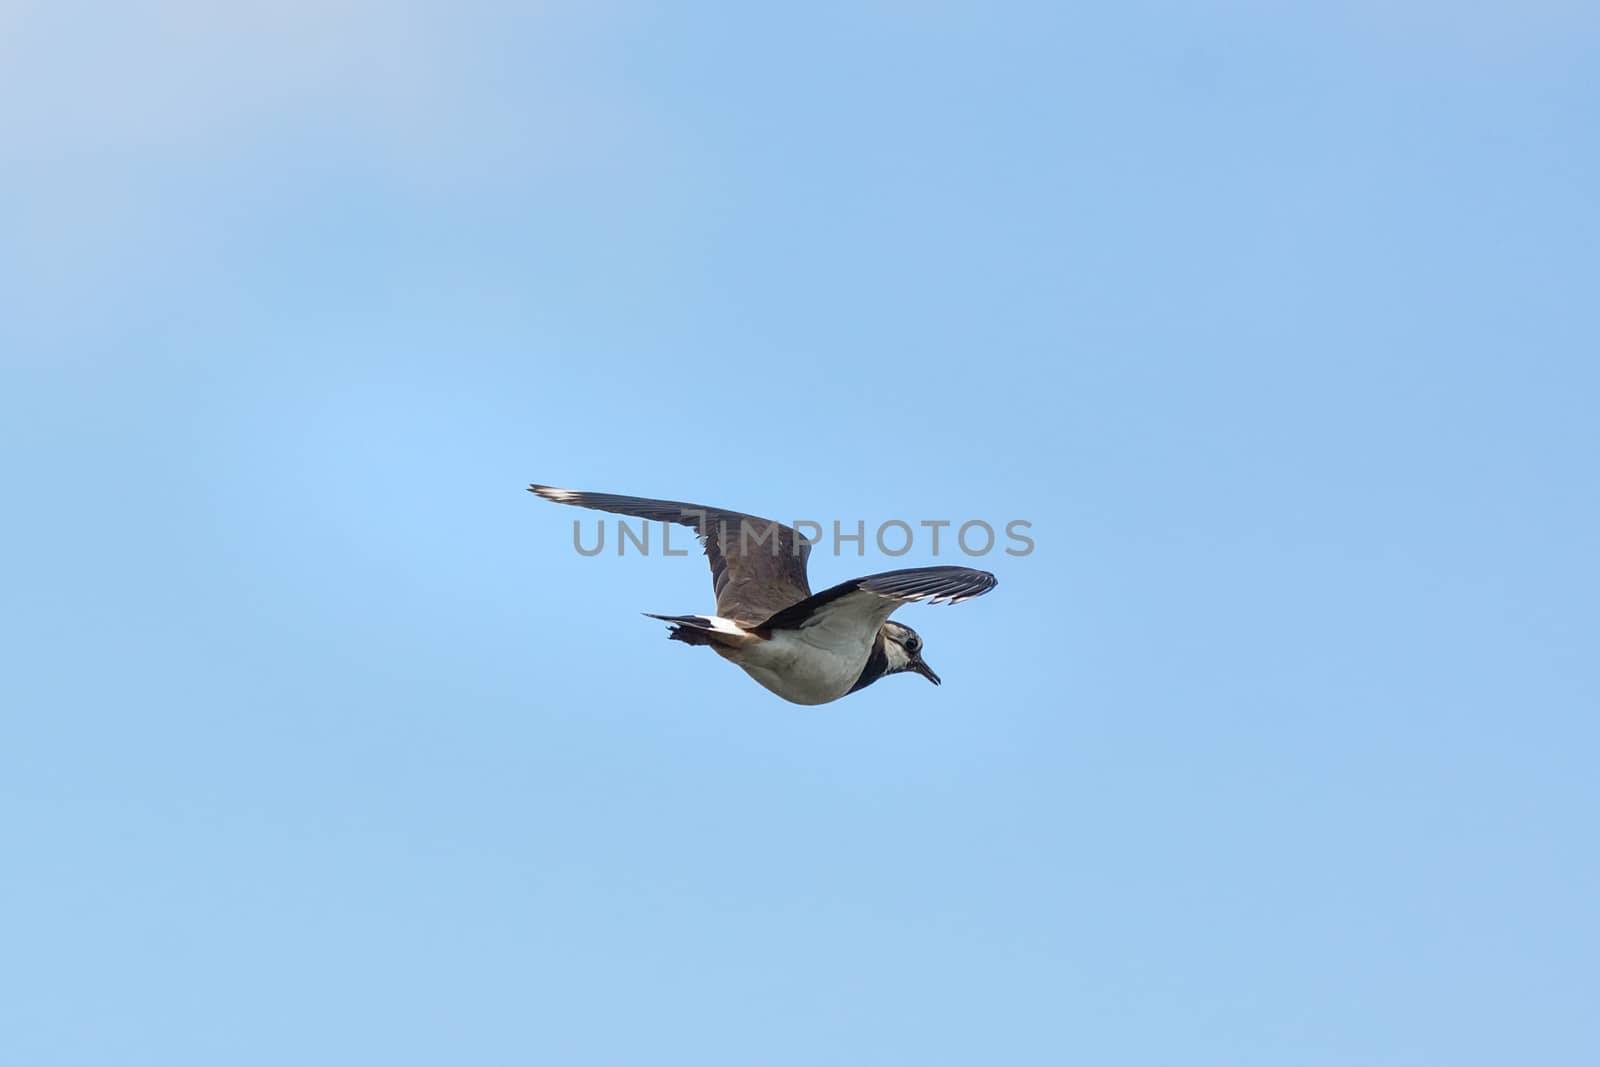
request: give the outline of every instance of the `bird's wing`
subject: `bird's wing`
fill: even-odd
[[[808,629],[816,627],[860,633],[862,629],[873,636],[885,620],[903,604],[926,601],[930,603],[959,603],[994,589],[998,581],[992,573],[950,565],[897,570],[850,580],[811,596],[776,613],[764,622],[763,629]]]
[[[805,569],[811,545],[793,529],[763,518],[690,503],[570,490],[534,484],[528,490],[550,501],[691,527],[700,537],[711,569],[718,616],[753,625],[810,595]]]

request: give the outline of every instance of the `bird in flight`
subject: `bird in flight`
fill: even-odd
[[[711,570],[716,603],[714,615],[646,615],[671,623],[669,639],[710,647],[780,698],[801,705],[827,704],[889,675],[913,671],[938,686],[940,679],[922,658],[922,639],[914,630],[888,618],[903,603],[957,603],[986,593],[998,584],[993,574],[967,567],[939,566],[896,570],[853,579],[812,595],[805,572],[810,546],[793,528],[742,513],[681,502],[561,489],[532,483],[528,491],[550,501],[694,528],[700,536]]]

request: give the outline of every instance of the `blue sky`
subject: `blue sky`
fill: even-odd
[[[232,5],[0,4],[0,438],[9,498],[0,760],[0,1059],[33,1065],[438,1063],[1435,1065],[1592,1064],[1600,1055],[1595,765],[1600,174],[1596,17],[1579,4],[1457,5],[825,5],[781,13],[735,5],[430,5],[407,13],[361,0]],[[1036,551],[988,560],[1000,588],[959,608],[906,608],[945,684],[896,677],[826,708],[794,708],[637,614],[711,607],[703,562],[573,553],[570,511],[528,497],[526,481],[696,500],[782,518],[1030,520]],[[815,585],[931,558],[869,552],[812,560]]]

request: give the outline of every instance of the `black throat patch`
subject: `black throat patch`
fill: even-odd
[[[853,693],[871,684],[886,674],[888,669],[888,659],[885,648],[885,640],[881,631],[876,636],[867,661],[858,679],[848,692]]]

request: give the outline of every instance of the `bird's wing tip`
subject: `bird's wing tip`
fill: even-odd
[[[557,502],[570,502],[581,494],[575,491],[534,483],[530,483],[527,487],[527,491],[545,499]]]

